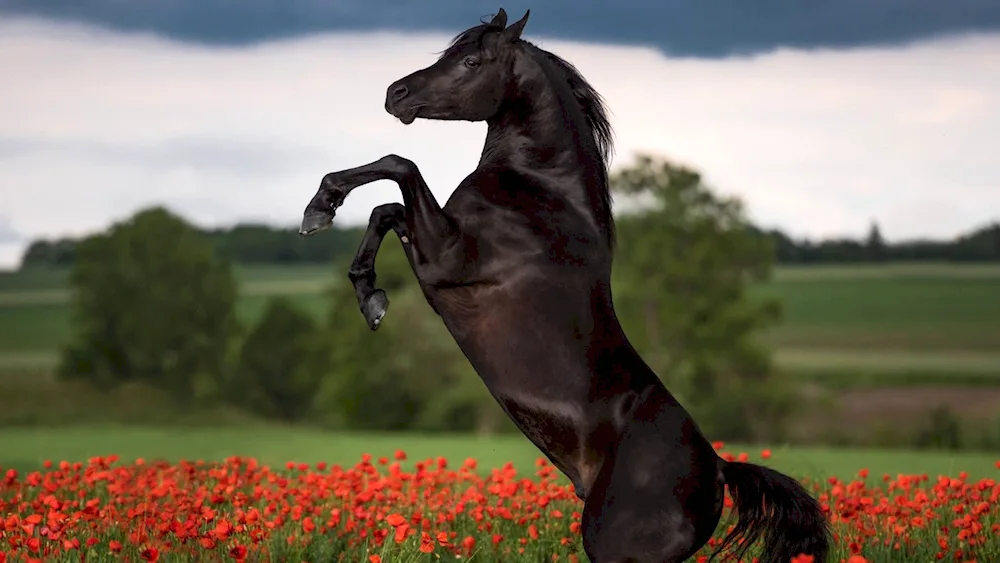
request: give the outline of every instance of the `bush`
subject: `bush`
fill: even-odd
[[[78,246],[71,276],[74,342],[63,351],[59,373],[65,379],[81,378],[106,390],[128,381],[142,381],[167,391],[177,400],[184,402],[194,399],[199,389],[204,394],[212,394],[222,381],[227,347],[237,327],[234,312],[236,285],[229,264],[219,260],[201,233],[178,217],[160,207],[144,211],[100,234],[89,237]]]
[[[657,158],[641,155],[634,166],[621,169],[610,178],[617,196],[646,204],[631,212],[621,214],[617,221],[620,244],[614,266],[614,299],[622,325],[639,352],[680,401],[688,407],[708,435],[721,439],[764,440],[781,436],[791,411],[793,388],[774,370],[768,350],[758,342],[758,336],[781,319],[781,308],[776,300],[751,299],[747,292],[751,283],[768,280],[775,254],[769,241],[752,228],[741,200],[716,194],[703,180],[698,171]]]
[[[925,426],[919,431],[915,437],[913,445],[918,448],[927,448],[953,450],[959,450],[962,446],[962,433],[960,421],[948,407],[943,405],[936,408],[931,412],[929,420]]]
[[[325,374],[327,358],[318,328],[312,317],[296,308],[285,298],[270,299],[264,312],[243,343],[231,388],[231,395],[240,406],[262,416],[291,422],[305,419],[310,413],[312,402]]]
[[[330,373],[319,392],[317,411],[323,426],[356,430],[480,431],[486,433],[500,431],[512,427],[439,318],[426,302],[398,242],[390,238],[383,244],[377,260],[378,286],[386,291],[392,305],[377,332],[371,332],[359,310],[353,286],[345,281],[332,287],[326,340],[330,355]]]

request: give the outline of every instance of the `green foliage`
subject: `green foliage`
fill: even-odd
[[[314,395],[318,390],[327,368],[325,352],[317,324],[311,316],[301,311],[284,298],[272,298],[262,315],[243,342],[229,396],[239,405],[259,415],[291,422],[308,418]]]
[[[331,372],[319,394],[317,412],[321,413],[323,423],[328,426],[367,430],[494,431],[504,428],[504,416],[438,317],[426,302],[398,242],[392,238],[383,244],[377,259],[378,286],[385,290],[390,300],[390,307],[384,322],[376,332],[369,331],[360,310],[351,284],[336,284],[331,291],[327,330]]]
[[[885,262],[888,257],[887,247],[877,223],[872,223],[865,245],[865,254],[868,261],[877,262]]]
[[[364,231],[364,227],[344,228],[334,227],[310,239],[305,239],[300,236],[297,228],[281,229],[259,224],[241,224],[228,229],[208,231],[207,236],[221,256],[240,264],[272,264],[327,263],[353,254]]]
[[[127,381],[144,381],[168,391],[178,400],[189,401],[199,392],[211,394],[222,381],[227,348],[236,328],[234,310],[236,287],[229,264],[216,258],[201,234],[181,219],[160,208],[141,211],[127,221],[114,225],[109,231],[88,238],[79,245],[72,275],[74,342],[64,352],[59,372],[65,378],[82,378],[105,389]]]
[[[952,240],[917,240],[888,243],[883,240],[877,226],[873,225],[866,238],[862,240],[840,238],[817,241],[807,240],[795,240],[779,230],[760,230],[775,243],[777,262],[783,264],[833,264],[903,262],[964,262],[969,263],[1000,262],[1000,224],[995,223],[979,227]]]
[[[23,254],[21,263],[22,267],[53,266],[70,266],[75,259],[76,252],[79,241],[71,238],[61,238],[54,240],[38,240],[31,243]]]
[[[56,434],[81,425],[159,426],[167,428],[237,426],[242,428],[261,421],[249,414],[217,403],[179,405],[171,395],[162,390],[141,382],[127,382],[108,390],[99,390],[85,380],[53,380],[49,373],[32,373],[26,370],[5,371],[0,376],[0,396],[17,398],[6,402],[0,412],[0,428],[30,428],[35,431],[53,427]],[[0,440],[6,450],[9,444]]]
[[[639,350],[681,400],[691,406],[710,435],[739,440],[777,431],[787,409],[787,398],[765,387],[776,382],[768,353],[756,342],[757,332],[777,322],[780,310],[776,299],[749,300],[747,296],[748,284],[763,282],[769,277],[774,253],[768,241],[751,228],[740,201],[715,195],[703,182],[698,171],[641,155],[636,164],[613,175],[612,186],[618,194],[644,201],[643,209],[618,219],[620,247],[616,262],[616,299],[628,332]],[[755,423],[766,417],[771,423],[755,430]]]

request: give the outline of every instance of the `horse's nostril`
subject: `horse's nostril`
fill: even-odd
[[[392,91],[391,97],[393,101],[399,101],[407,96],[408,90],[405,85],[397,85]]]

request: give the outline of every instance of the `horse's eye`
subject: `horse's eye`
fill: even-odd
[[[466,67],[473,68],[480,66],[480,61],[474,57],[467,57],[463,60]]]

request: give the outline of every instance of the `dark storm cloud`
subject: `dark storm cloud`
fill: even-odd
[[[781,47],[815,48],[897,44],[941,35],[1000,30],[1000,0],[813,0],[801,3],[784,0],[671,0],[611,3],[601,0],[554,0],[530,2],[501,3],[511,18],[521,17],[527,7],[533,9],[529,35],[586,41],[655,46],[669,54],[708,57],[758,53]],[[127,31],[145,31],[186,41],[211,44],[235,45],[321,32],[385,30],[457,32],[498,9],[499,0],[135,0],[0,0],[0,15],[26,15],[90,23]]]

